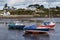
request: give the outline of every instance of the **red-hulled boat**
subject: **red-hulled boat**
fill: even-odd
[[[45,28],[54,29],[55,27],[55,23],[51,22],[45,22],[44,25],[38,26],[41,28]]]

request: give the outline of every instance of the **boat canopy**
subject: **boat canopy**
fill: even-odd
[[[28,30],[35,29],[36,29],[37,26],[35,25],[30,25],[32,26],[25,27],[23,28]]]
[[[42,24],[47,25],[51,24],[49,23],[51,22],[45,22]]]

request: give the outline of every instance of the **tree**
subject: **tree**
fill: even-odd
[[[37,8],[41,5],[38,4],[34,4],[34,7]]]
[[[30,7],[35,6],[31,4],[32,5],[27,6]]]
[[[12,6],[12,10],[15,10],[17,8],[13,7]]]
[[[32,7],[36,8],[40,6],[39,4],[32,4],[28,6],[29,7],[27,8]]]
[[[32,4],[28,6],[29,9],[29,7],[33,8],[33,7],[37,9],[43,9],[44,7],[44,5],[34,4]]]
[[[39,6],[42,8],[44,8],[44,5]]]
[[[7,2],[4,6],[4,8],[8,7]]]
[[[58,6],[56,6],[56,9],[59,9],[60,7]]]

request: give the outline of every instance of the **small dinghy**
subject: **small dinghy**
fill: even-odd
[[[46,22],[42,23],[45,24],[39,27],[45,27],[50,29],[54,29],[55,27],[55,23],[53,22]]]
[[[24,24],[18,23],[11,23],[7,26],[9,26],[9,29],[22,29],[26,26]]]

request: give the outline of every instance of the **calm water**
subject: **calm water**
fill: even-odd
[[[50,32],[48,33],[50,34],[46,35],[41,34],[43,35],[39,34],[35,34],[37,35],[29,34],[28,36],[28,34],[24,36],[22,35],[24,34],[23,30],[8,30],[8,25],[4,23],[5,24],[1,23],[0,24],[0,40],[60,40],[60,25],[59,21],[60,23],[60,18],[53,18],[55,23],[56,22],[57,22],[56,25],[56,26],[55,30],[48,31]],[[19,21],[21,19],[0,19],[0,22],[6,22],[17,21],[18,20]],[[38,20],[42,20],[47,21],[48,18],[32,18],[30,19]],[[33,24],[35,23],[28,23],[30,24],[26,23],[25,22],[26,25]]]

